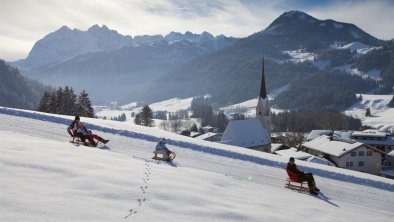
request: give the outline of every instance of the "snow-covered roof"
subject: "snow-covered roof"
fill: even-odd
[[[323,135],[328,135],[333,132],[330,130],[312,130],[308,135],[306,139],[308,141],[310,141],[319,137]]]
[[[305,161],[310,162],[326,165],[334,166],[336,165],[331,162],[325,159],[319,157],[313,156],[310,157]]]
[[[350,142],[352,141],[351,136],[353,132],[354,131],[334,131],[333,136],[336,140],[341,140],[345,142]]]
[[[197,139],[205,140],[211,137],[218,135],[218,133],[208,132],[206,133],[205,133],[196,137],[193,137]]]
[[[226,128],[222,138],[221,143],[238,146],[245,147],[253,147],[262,145],[266,145],[271,143],[270,137],[267,131],[258,119],[249,119],[245,120],[231,120]]]
[[[283,144],[277,143],[272,143],[271,146],[271,153],[275,153],[275,152],[283,147],[288,147]]]
[[[334,156],[339,157],[344,155],[364,145],[363,143],[358,142],[354,143],[350,143],[334,140],[330,141],[329,137],[327,136],[321,136],[309,142],[303,144],[303,146],[307,147],[307,148],[315,150]]]
[[[355,140],[357,141],[365,144],[378,145],[394,145],[394,136],[387,136],[385,140]]]
[[[191,133],[190,131],[190,137],[196,137],[202,134],[200,132],[196,132],[192,131]]]
[[[306,160],[311,157],[314,156],[310,154],[302,151],[297,151],[297,149],[293,147],[288,149],[282,150],[280,150],[276,151],[276,155],[277,154],[284,157],[288,158],[293,157],[296,159],[301,160]]]
[[[372,137],[380,137],[382,138],[387,136],[387,133],[376,130],[369,130],[367,131],[354,131],[352,135],[353,136]]]

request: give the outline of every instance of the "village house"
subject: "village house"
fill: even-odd
[[[370,145],[386,153],[387,154],[394,150],[394,136],[387,134],[387,133],[376,130],[366,130],[364,131],[354,131],[351,136],[351,138],[355,141]]]
[[[307,152],[313,155],[327,159],[338,167],[344,168],[348,169],[372,174],[377,175],[381,171],[382,165],[382,158],[385,154],[385,153],[371,146],[358,142],[351,143],[340,141],[334,140],[332,137],[323,135],[309,142],[302,144]]]
[[[386,155],[385,161],[385,165],[383,166],[382,171],[378,174],[381,176],[389,178],[394,179],[394,150],[392,151]]]

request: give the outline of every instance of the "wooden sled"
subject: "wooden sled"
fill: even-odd
[[[72,143],[76,145],[82,145],[86,146],[83,142],[81,140],[79,137],[74,137],[72,138],[74,139],[69,142]],[[87,146],[90,147],[96,147],[98,146],[100,142],[97,143],[97,146],[94,146],[88,142],[85,143],[89,144]]]
[[[285,187],[289,189],[296,190],[298,190],[300,192],[305,191],[309,191],[309,189],[307,185],[307,182],[306,181],[302,182],[299,182],[293,181],[288,178],[287,178],[285,183]]]
[[[157,153],[156,151],[153,152],[154,156],[151,158],[157,160],[168,161],[168,162],[173,160],[174,158],[175,160],[176,154],[173,152],[171,150],[168,156],[170,158],[167,160],[164,159],[162,154],[161,153]]]

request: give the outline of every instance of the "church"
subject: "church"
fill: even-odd
[[[227,126],[222,138],[220,142],[224,144],[238,146],[260,151],[267,152],[271,152],[271,140],[270,136],[271,130],[271,118],[269,102],[267,94],[265,82],[264,60],[263,58],[262,67],[262,76],[260,88],[260,93],[256,109],[256,117],[252,119],[240,120],[231,120]]]

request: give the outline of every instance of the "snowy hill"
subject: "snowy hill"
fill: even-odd
[[[0,183],[1,221],[118,221],[122,220],[147,221],[189,221],[329,221],[390,221],[393,216],[392,207],[394,203],[394,181],[366,174],[311,163],[297,162],[302,169],[314,173],[318,185],[322,192],[316,197],[283,188],[286,175],[283,169],[287,161],[278,156],[226,145],[203,141],[168,133],[164,131],[117,122],[94,119],[82,118],[94,132],[111,140],[105,149],[100,149],[74,145],[67,142],[69,138],[65,130],[72,117],[52,115],[4,108],[0,108],[0,136],[2,143],[0,149],[1,178]],[[151,160],[151,153],[159,137],[169,138],[169,148],[177,153],[177,158],[170,164]]]
[[[95,111],[95,115],[100,118],[105,118],[109,119],[112,117],[117,117],[123,113],[125,113],[127,120],[130,120],[132,112],[138,113],[144,108],[136,105],[138,104],[134,102],[114,108],[106,107],[94,107]],[[191,106],[192,98],[181,99],[177,98],[166,100],[160,102],[149,104],[149,107],[155,112],[160,111],[175,112],[181,110],[188,110]]]
[[[394,109],[387,106],[393,96],[391,95],[376,95],[360,94],[363,99],[345,111],[345,114],[348,115],[354,116],[362,120],[363,125],[367,125],[384,131],[388,130],[392,127],[394,127]],[[370,117],[365,117],[366,109],[370,108],[371,113]]]
[[[340,49],[349,49],[354,50],[358,53],[361,54],[365,54],[375,49],[381,48],[379,47],[372,47],[368,45],[363,44],[358,42],[354,42],[340,47],[338,48]]]

